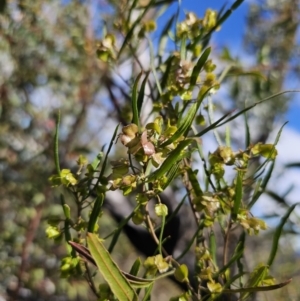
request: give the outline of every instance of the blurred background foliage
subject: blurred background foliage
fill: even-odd
[[[99,60],[96,55],[97,46],[108,31],[116,34],[117,42],[122,40],[125,29],[121,26],[127,18],[134,21],[140,14],[137,8],[128,18],[128,11],[133,1],[126,0],[116,1],[91,1],[9,0],[1,1],[0,12],[0,201],[0,300],[89,300],[89,290],[84,279],[67,281],[59,278],[60,259],[65,255],[65,249],[46,238],[45,231],[47,218],[59,216],[62,212],[57,192],[51,189],[47,178],[54,173],[53,146],[53,137],[55,126],[54,115],[59,107],[62,113],[60,150],[61,166],[72,168],[79,154],[96,155],[108,141],[117,122],[125,124],[130,121],[129,106],[131,81],[141,69],[147,72],[149,63],[139,58],[148,54],[148,44],[135,33],[129,45],[124,51],[113,68]],[[219,53],[218,62],[232,66],[225,80],[228,102],[224,103],[216,97],[217,110],[225,114],[230,108],[245,107],[244,99],[258,100],[282,90],[285,82],[295,74],[299,75],[299,46],[297,40],[299,21],[299,0],[261,0],[250,4],[245,32],[245,47],[252,55],[254,64],[244,67],[243,59],[233,58],[229,49],[224,49]],[[293,277],[294,283],[277,292],[257,295],[258,300],[299,300],[300,293],[297,289],[299,259],[287,235],[283,242],[282,256],[278,256],[277,270],[274,275]],[[250,127],[254,129],[254,141],[265,142],[274,127],[275,121],[280,120],[289,107],[289,97],[283,96],[262,105],[249,114]],[[270,246],[269,233],[262,242],[262,237],[253,239],[250,257],[264,256],[264,246]],[[134,249],[123,235],[121,239],[122,250],[117,249],[114,255],[119,263],[125,262]],[[172,1],[156,1],[162,3],[152,8],[143,16],[142,21],[155,20],[162,5],[167,9]],[[114,222],[107,215],[102,221],[102,231],[108,233],[114,226]],[[158,300],[166,300],[166,290],[158,287]],[[274,198],[274,202],[286,207],[288,201],[284,198]],[[232,132],[238,146],[240,133]],[[149,1],[139,0],[137,6],[145,6]],[[286,230],[295,234],[295,227]],[[123,151],[116,149],[116,153]]]

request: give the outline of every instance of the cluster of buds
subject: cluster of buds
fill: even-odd
[[[96,52],[99,59],[104,62],[107,62],[116,58],[116,54],[117,52],[115,44],[116,40],[115,36],[111,34],[107,34],[103,40],[98,43]]]
[[[208,9],[205,14],[204,18],[202,19],[198,18],[194,13],[190,12],[186,14],[186,17],[184,21],[178,24],[177,29],[177,36],[180,38],[186,36],[191,40],[192,40],[198,37],[202,32],[206,33],[216,26],[217,22],[217,12],[213,10],[209,9]]]

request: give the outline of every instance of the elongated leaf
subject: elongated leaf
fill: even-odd
[[[264,102],[269,100],[287,93],[293,93],[300,92],[300,90],[287,90],[277,93],[274,94],[261,100],[257,102],[252,105],[251,105],[240,111],[234,115],[218,125],[219,126],[221,126],[235,119],[239,116],[250,110],[256,106]]]
[[[245,144],[246,148],[249,147],[251,139],[250,131],[249,126],[248,120],[247,113],[244,113],[245,129],[246,133],[245,138]]]
[[[110,253],[112,252],[115,246],[122,231],[122,229],[128,222],[133,216],[135,212],[133,211],[130,215],[122,220],[119,225],[117,229],[113,232],[114,234],[109,247],[108,249]],[[106,238],[110,237],[112,235],[108,235]]]
[[[290,163],[285,165],[286,168],[300,168],[300,162],[296,162],[294,163]]]
[[[191,126],[196,114],[199,107],[198,101],[197,103],[194,103],[186,114],[186,115],[182,120],[176,132],[167,140],[161,144],[161,147],[164,147],[174,142],[179,138],[186,133]]]
[[[275,165],[275,161],[272,161],[267,173],[264,178],[265,179],[261,179],[256,183],[258,183],[256,187],[255,188],[252,198],[248,206],[249,209],[254,205],[265,190],[266,187],[268,183],[272,173]]]
[[[228,19],[233,12],[235,10],[241,5],[244,0],[236,0],[228,10],[218,18],[216,25],[202,38],[203,42],[203,47],[205,47],[208,43],[212,34]]]
[[[273,147],[265,161],[258,167],[254,173],[256,174],[259,171],[270,161],[274,161],[274,160],[276,157],[277,152],[275,147],[278,143],[282,132],[284,127],[287,123],[286,121],[281,127],[278,132],[275,139],[273,146]]]
[[[160,1],[155,1],[150,4],[146,4],[145,6],[140,6],[136,8],[139,9],[143,9],[147,7],[149,6],[147,5],[151,5],[151,7],[154,7],[164,5],[170,5],[174,2],[178,2],[178,0],[158,0]]]
[[[270,179],[274,168],[275,162],[275,160],[272,160],[271,166],[269,168],[267,173],[264,177],[259,188],[260,189],[255,189],[251,200],[248,206],[248,208],[251,208],[256,202],[261,195],[265,190]],[[271,160],[272,152],[270,156],[270,157],[265,160],[256,170],[253,174],[257,174],[260,170],[264,168],[264,166]],[[274,150],[275,152],[275,147],[279,141],[283,128],[286,124],[285,122],[280,129],[276,137],[274,144]]]
[[[88,232],[94,233],[96,224],[102,207],[104,198],[104,194],[101,193],[96,199],[94,203],[94,205],[89,219],[88,228]]]
[[[230,117],[229,116],[236,110],[234,110],[228,113],[223,116],[218,120],[206,128],[204,130],[193,136],[191,137],[200,137],[212,129],[219,127],[235,119],[239,116],[250,110],[261,103],[274,98],[278,96],[280,96],[287,93],[293,93],[300,92],[300,90],[287,90],[282,92],[274,94],[250,106],[249,106]],[[230,118],[226,119],[228,117]]]
[[[180,56],[182,60],[186,60],[186,54],[187,56],[186,49],[186,35],[183,35],[182,39],[181,37],[180,48]]]
[[[179,203],[174,211],[167,217],[166,224],[168,224],[168,222],[172,220],[178,213],[180,209],[184,203],[185,200],[187,196],[186,194]]]
[[[198,228],[191,239],[186,245],[185,249],[182,252],[175,260],[178,261],[189,251],[194,242],[197,237],[199,232],[202,230],[203,230],[204,226],[204,221],[202,220],[199,225]]]
[[[64,195],[62,194],[60,194],[61,205],[62,205],[64,213],[66,218],[64,224],[64,233],[66,242],[70,241],[72,238],[70,228],[70,208],[65,202]],[[71,254],[73,258],[76,257],[76,253],[72,248]]]
[[[215,235],[213,231],[211,231],[209,237],[209,250],[212,257],[212,259],[215,265],[217,266],[216,253],[217,250],[216,239]]]
[[[145,90],[145,86],[146,86],[149,75],[149,72],[147,72],[145,77],[141,85],[140,90],[137,101],[137,105],[138,115],[140,117],[141,110],[144,99]]]
[[[146,288],[153,284],[155,280],[156,279],[146,279],[139,277],[133,275],[122,271],[122,273],[126,278],[129,282],[132,287],[137,288]]]
[[[166,159],[162,164],[159,169],[156,170],[156,171],[149,175],[148,180],[149,181],[155,180],[161,177],[171,169],[174,164],[175,164],[183,158],[184,154],[181,153],[184,148],[191,144],[192,144],[193,140],[191,139],[187,139],[182,141],[181,141],[176,148],[170,153]]]
[[[140,98],[140,96],[138,96],[138,85],[142,75],[143,75],[143,72],[141,72],[137,77],[135,81],[133,86],[132,97],[132,108],[133,116],[132,123],[136,124],[138,126],[139,132],[140,130],[139,114],[138,105],[138,98]],[[143,100],[143,97],[144,95],[141,96]]]
[[[219,122],[220,123],[225,119],[233,113],[231,112],[230,112],[226,114],[216,121],[203,130],[197,134],[191,137],[200,137],[202,136],[211,130],[219,126]]]
[[[119,126],[119,124],[118,124],[115,130],[111,140],[106,154],[105,157],[100,173],[98,180],[98,182],[99,182],[101,178],[102,178],[105,171],[106,165],[107,164],[108,156],[110,152],[114,142],[115,138],[116,138]]]
[[[282,218],[280,223],[276,229],[275,233],[274,233],[272,246],[268,261],[268,265],[271,266],[275,258],[277,252],[279,240],[284,226],[288,219],[291,213],[292,213],[296,206],[300,204],[300,203],[295,203],[297,204],[292,205],[286,213]]]
[[[88,233],[87,240],[90,252],[100,272],[110,287],[115,296],[121,301],[134,301],[138,300],[137,296],[134,290],[126,278],[113,260],[108,252],[99,240],[96,234]]]
[[[273,290],[281,288],[285,286],[291,282],[293,280],[291,279],[288,280],[278,284],[267,286],[250,287],[246,287],[237,289],[225,289],[221,292],[227,294],[243,293],[247,293],[260,292]]]
[[[151,293],[153,288],[153,284],[150,286],[149,286],[145,293],[144,297],[143,297],[142,301],[149,301],[150,299]]]
[[[286,201],[285,198],[274,192],[275,191],[266,190],[265,193],[271,197],[273,199],[279,204],[284,206],[289,207],[289,206]]]
[[[162,186],[163,191],[164,190],[168,187],[175,177],[176,177],[179,166],[179,162],[178,162],[172,166],[170,170],[166,173],[166,177],[167,179]]]
[[[208,44],[213,33],[227,20],[234,10],[238,8],[242,3],[245,0],[236,0],[228,10],[224,13],[222,13],[218,14],[218,19],[215,26],[205,35],[204,36],[201,34],[194,40],[192,45],[188,45],[189,48],[191,48],[195,45],[199,44],[200,41],[202,41],[202,47],[205,48]],[[221,10],[223,11],[224,9],[222,8]]]
[[[121,271],[122,273],[133,287],[141,288],[143,287],[147,287],[153,283],[156,279],[146,279],[135,276],[130,274],[123,271]],[[87,248],[82,245],[79,244],[69,240],[69,244],[72,246],[73,250],[78,252],[79,254],[83,259],[97,267],[96,261],[95,261],[90,252]],[[159,276],[160,277],[166,277],[172,274],[172,271],[166,273]]]
[[[194,67],[192,73],[190,83],[191,86],[193,86],[196,84],[198,76],[201,71],[201,70],[204,66],[209,56],[211,51],[211,47],[208,48],[204,50],[204,51],[197,62],[197,63]]]
[[[137,258],[132,266],[132,267],[129,273],[130,274],[134,276],[137,276],[138,273],[141,265],[142,263],[140,258]]]
[[[189,180],[189,181],[191,184],[194,192],[196,196],[198,196],[202,194],[202,191],[198,180],[196,175],[195,171],[194,171],[190,168],[188,168],[187,171],[188,176]]]

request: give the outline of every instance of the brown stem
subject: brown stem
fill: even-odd
[[[223,265],[224,267],[227,263],[228,261],[228,250],[229,242],[230,232],[232,225],[232,223],[231,216],[229,217],[230,219],[228,223],[227,229],[225,233],[224,241],[224,245],[223,260]]]

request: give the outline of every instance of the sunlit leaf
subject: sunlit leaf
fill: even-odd
[[[87,240],[89,248],[91,255],[95,261],[98,268],[103,277],[109,285],[112,291],[117,298],[121,301],[133,301],[137,300],[137,296],[134,290],[126,278],[122,273],[116,264],[112,259],[109,253],[104,247],[96,235],[88,232]]]

